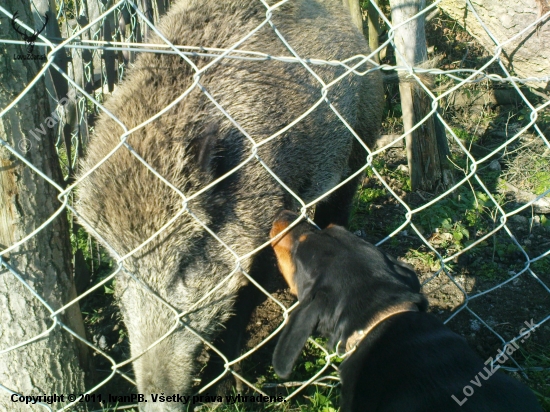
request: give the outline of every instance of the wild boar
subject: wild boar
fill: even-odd
[[[249,282],[243,272],[255,279],[276,275],[275,264],[260,264],[262,253],[246,255],[268,241],[273,216],[282,209],[297,209],[299,202],[273,177],[272,173],[305,202],[312,201],[348,177],[365,162],[366,152],[329,105],[322,94],[369,147],[373,146],[378,134],[384,97],[379,73],[342,75],[349,69],[340,64],[322,65],[309,63],[312,72],[299,62],[223,58],[194,79],[196,72],[181,56],[170,54],[143,53],[104,106],[118,121],[105,114],[100,115],[80,170],[80,178],[102,163],[78,184],[79,201],[77,207],[78,216],[123,260],[125,270],[117,277],[116,288],[131,346],[138,389],[150,402],[141,404],[142,410],[182,410],[183,405],[151,403],[150,394],[190,394],[198,363],[197,358],[205,341],[212,342],[232,315],[239,292]],[[261,0],[178,0],[157,26],[172,44],[228,48],[258,29],[237,48],[280,56],[297,56],[334,62],[369,53],[367,44],[340,0],[293,0],[278,6],[266,24],[267,9]],[[315,219],[321,227],[331,222],[346,224],[357,180],[338,190],[316,206]],[[240,328],[246,323],[246,314],[240,314],[223,351],[229,357],[237,355]],[[192,56],[192,62],[200,69],[214,61],[209,56]],[[195,84],[185,98],[152,121],[147,122]],[[124,131],[119,122],[131,129],[146,123],[132,132],[116,151]],[[287,129],[289,125],[314,106],[311,112]],[[156,34],[147,43],[164,43]],[[197,195],[199,191],[223,176],[216,184]],[[278,36],[274,27],[291,47],[292,53]],[[357,69],[362,73],[370,67],[366,63]],[[262,142],[279,131],[284,131],[272,139]],[[173,327],[177,328],[154,346]]]

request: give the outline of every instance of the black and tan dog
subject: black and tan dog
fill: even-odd
[[[450,411],[493,412],[513,411],[520,412],[542,411],[531,391],[520,382],[498,371],[492,376],[491,365],[485,365],[481,358],[467,345],[464,339],[450,330],[439,320],[426,312],[428,302],[420,292],[419,281],[412,267],[393,258],[339,226],[332,225],[321,231],[302,221],[286,235],[273,241],[279,267],[294,294],[298,296],[300,304],[291,314],[288,324],[282,331],[273,356],[274,370],[283,378],[288,377],[308,337],[316,333],[328,338],[331,348],[339,343],[339,351],[354,349],[339,368],[342,385],[341,412],[446,412]],[[296,214],[284,211],[280,214],[273,225],[271,235],[272,239],[299,217]]]

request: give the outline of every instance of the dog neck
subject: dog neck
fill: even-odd
[[[377,313],[367,324],[363,329],[355,331],[348,337],[346,344],[346,353],[358,346],[363,339],[378,325],[389,318],[395,315],[407,312],[418,312],[418,308],[415,304],[408,302],[403,302],[403,303],[387,308],[387,309]]]

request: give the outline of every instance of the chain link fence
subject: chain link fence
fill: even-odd
[[[368,177],[360,191],[375,187],[391,202],[395,217],[378,232],[377,245],[393,248],[409,239],[415,248],[405,256],[412,264],[423,263],[420,273],[424,290],[451,327],[468,336],[485,328],[502,346],[518,341],[550,320],[550,221],[546,220],[550,210],[550,146],[545,127],[550,101],[544,96],[533,102],[524,86],[549,82],[549,77],[520,77],[513,75],[501,60],[504,47],[531,34],[550,16],[550,12],[541,15],[511,38],[497,38],[477,15],[475,3],[465,0],[464,5],[479,21],[495,44],[493,55],[476,68],[420,68],[374,63],[373,55],[393,45],[396,28],[377,4],[373,4],[387,29],[387,35],[378,49],[367,55],[351,56],[345,61],[324,61],[297,55],[271,22],[271,15],[288,0],[271,5],[260,0],[265,7],[265,21],[229,49],[210,48],[205,45],[173,45],[154,26],[169,5],[164,2],[143,2],[138,5],[128,0],[113,2],[55,0],[56,18],[61,29],[59,40],[38,35],[34,44],[37,50],[45,50],[47,58],[38,74],[12,102],[1,109],[0,117],[11,115],[30,89],[45,77],[51,106],[59,121],[55,128],[60,161],[66,177],[71,178],[94,129],[94,117],[105,109],[103,105],[140,52],[176,54],[193,67],[196,80],[207,68],[195,67],[190,57],[203,56],[214,64],[224,59],[271,61],[302,65],[318,80],[324,93],[331,87],[315,75],[315,67],[334,64],[345,68],[347,76],[366,75],[356,69],[368,60],[373,66],[369,71],[397,72],[408,81],[417,82],[420,90],[431,98],[433,112],[445,127],[458,177],[454,185],[434,195],[422,192],[408,194],[398,185],[396,171],[388,167],[387,155],[403,148],[405,136],[398,124],[399,133],[381,147],[364,149],[368,152],[364,166],[347,180],[366,172]],[[64,310],[98,291],[109,290],[113,281],[124,273],[133,276],[125,265],[126,260],[156,238],[179,216],[187,213],[234,256],[235,270],[202,298],[216,294],[232,277],[244,260],[270,245],[268,238],[260,247],[241,255],[224,242],[187,207],[183,208],[155,234],[124,256],[111,247],[110,253],[116,257],[108,274],[85,286],[76,299],[56,308],[49,305],[7,258],[59,216],[74,215],[73,195],[86,175],[61,188],[43,169],[32,164],[24,155],[40,142],[30,130],[28,135],[14,146],[0,138],[0,145],[27,168],[40,176],[58,191],[61,205],[57,212],[18,242],[0,247],[0,275],[16,277],[49,312],[54,321],[51,328],[29,340],[0,348],[0,354],[18,350],[43,338],[54,328],[66,327],[57,318]],[[511,122],[499,140],[479,151],[473,136],[455,127],[437,109],[447,107],[457,94],[476,84],[509,86],[517,100],[522,119]],[[309,343],[324,354],[324,362],[304,381],[289,383],[254,382],[235,366],[257,353],[279,332],[295,304],[290,306],[271,294],[247,274],[243,273],[279,311],[278,326],[237,359],[228,359],[196,330],[184,325],[224,360],[226,369],[257,393],[268,396],[272,388],[285,388],[286,400],[290,399],[312,384],[333,386],[338,382],[334,373],[339,357],[311,338]],[[134,360],[127,353],[107,354],[101,339],[85,340],[72,330],[71,335],[83,342],[112,368],[105,378],[86,388],[91,395],[117,376],[136,386],[129,364]],[[249,137],[250,155],[246,162],[258,161],[300,203],[303,215],[345,183],[336,186],[319,198],[307,204],[295,194],[265,165],[257,154],[259,148],[273,140],[305,118],[320,104],[327,104],[323,95],[315,106],[303,110],[290,125],[258,143]],[[288,49],[288,56],[279,56],[240,49],[241,45],[257,31],[270,26]],[[535,357],[526,352],[510,358],[505,367],[529,377],[529,373],[548,370],[548,355]],[[139,161],[163,183],[173,188],[186,204],[229,177],[237,168],[187,197],[144,160]],[[127,150],[126,139],[182,100],[199,85],[198,81],[164,110],[134,128],[121,124],[125,131],[116,150]],[[89,237],[78,246],[90,250],[89,262],[99,266],[108,260]],[[173,311],[175,321],[171,329],[146,350],[151,349],[180,326],[185,313],[178,313],[171,304],[151,292],[151,296]],[[209,94],[210,101],[248,138],[248,132]],[[148,44],[141,41],[152,31],[162,38],[165,44]],[[61,105],[55,89],[65,82],[68,104]],[[494,222],[490,229],[477,227],[475,221],[481,214]],[[510,294],[515,298],[508,302],[519,315],[507,318],[509,312],[500,309]],[[198,394],[205,394],[222,376],[208,382],[201,382]],[[13,13],[0,5],[3,24],[14,18]],[[441,1],[436,1],[422,11],[423,18],[433,12]],[[432,77],[440,87],[428,88],[420,79]],[[0,39],[3,45],[30,43],[23,40]],[[36,32],[30,24],[18,19],[17,24],[29,32]],[[522,320],[532,321],[529,330],[518,333]],[[18,388],[6,387],[0,381],[0,389],[18,395]],[[359,139],[335,108],[331,108],[353,135]],[[66,66],[61,65],[59,56],[66,53],[70,57]],[[101,240],[89,221],[87,230]],[[511,262],[508,255],[513,255],[513,265],[504,268],[502,262]],[[537,307],[524,313],[518,305],[530,308],[532,303]],[[70,409],[79,404],[76,399],[62,409]],[[359,235],[365,235],[366,228],[356,227]],[[39,402],[45,409],[52,410],[47,403]]]

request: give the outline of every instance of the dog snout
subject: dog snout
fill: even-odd
[[[288,210],[282,210],[275,218],[272,228],[270,232],[270,237],[272,239],[284,230],[293,222],[299,218],[299,215],[295,213]]]

